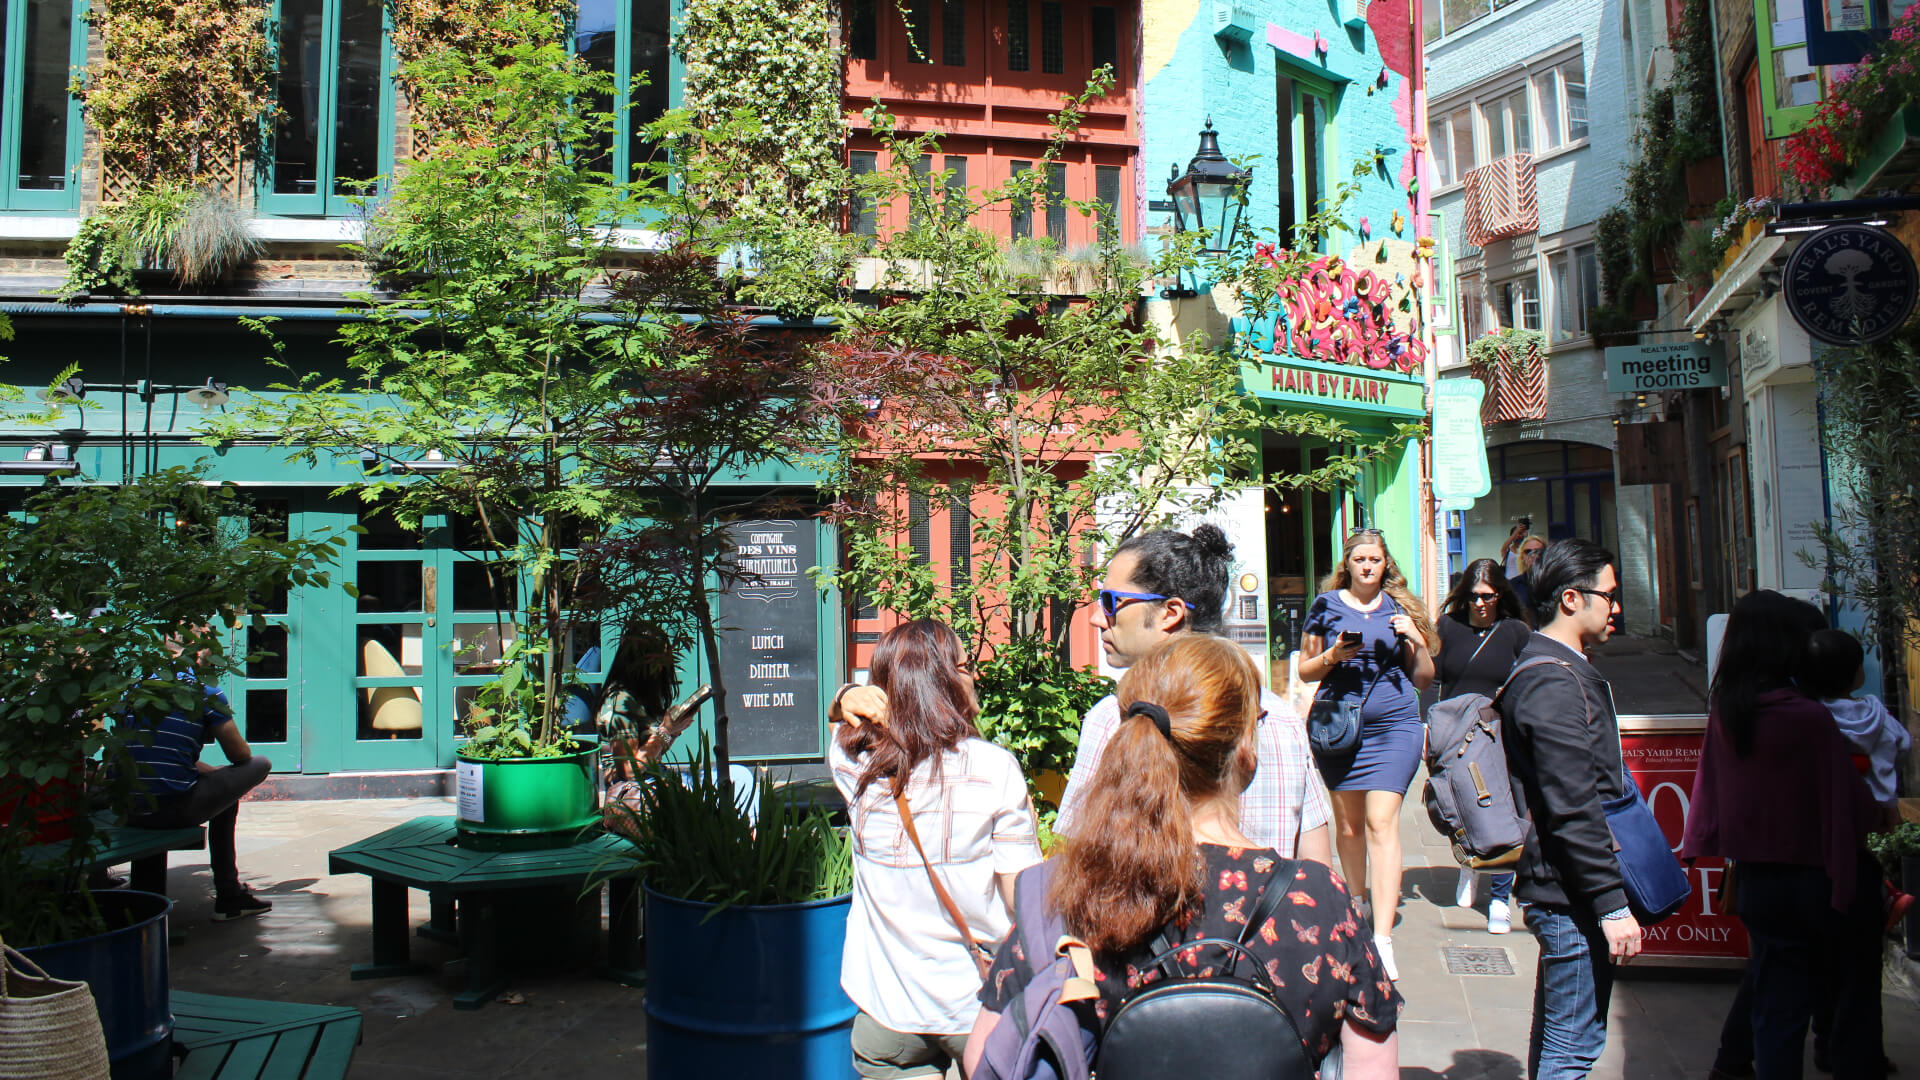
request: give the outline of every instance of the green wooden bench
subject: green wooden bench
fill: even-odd
[[[329,853],[331,874],[360,873],[372,878],[373,963],[353,966],[352,979],[380,978],[422,972],[425,966],[410,962],[407,893],[410,888],[429,892],[431,917],[421,936],[458,940],[467,954],[469,986],[452,1000],[456,1009],[478,1009],[504,988],[516,956],[540,951],[542,943],[527,940],[534,928],[553,927],[572,938],[566,947],[578,952],[600,929],[600,890],[583,891],[589,881],[607,878],[611,915],[606,932],[606,957],[597,974],[629,986],[644,984],[637,874],[622,857],[631,849],[626,839],[596,830],[580,842],[564,848],[508,851],[472,850],[455,845],[456,827],[453,817],[421,817]]]
[[[358,1010],[350,1007],[262,1001],[174,990],[170,993],[175,1021],[174,1051],[179,1063],[174,1080],[337,1080],[345,1077],[361,1033],[362,1018]]]
[[[106,814],[94,816],[95,830],[88,855],[82,864],[82,870],[92,871],[123,863],[131,863],[130,887],[165,895],[169,851],[198,850],[206,846],[205,827],[196,826],[178,829],[147,829],[114,825]],[[41,861],[56,861],[64,856],[65,844],[45,844],[29,850],[29,857]]]

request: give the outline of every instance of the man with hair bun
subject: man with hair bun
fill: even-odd
[[[1188,534],[1166,529],[1135,536],[1119,546],[1107,567],[1092,617],[1109,665],[1125,669],[1167,641],[1184,633],[1218,634],[1221,630],[1234,546],[1219,527],[1204,523]],[[1263,688],[1257,734],[1258,769],[1240,798],[1240,830],[1262,846],[1331,865],[1330,800],[1313,764],[1303,722],[1282,698]],[[1068,837],[1101,824],[1082,820],[1087,792],[1105,749],[1122,722],[1117,698],[1111,694],[1094,705],[1083,719],[1079,747],[1053,831]]]

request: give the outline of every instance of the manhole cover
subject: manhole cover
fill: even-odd
[[[1515,974],[1509,952],[1503,947],[1445,947],[1443,951],[1449,973],[1458,975],[1511,976]]]

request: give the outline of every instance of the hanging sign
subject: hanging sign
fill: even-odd
[[[1723,346],[1716,342],[1688,341],[1612,347],[1605,349],[1607,389],[1614,392],[1633,392],[1727,386],[1729,380]]]
[[[1491,486],[1481,414],[1486,385],[1477,378],[1451,378],[1438,381],[1434,389],[1433,420],[1433,493],[1450,507],[1458,500],[1470,502],[1489,493]]]
[[[1815,338],[1832,344],[1859,345],[1877,341],[1897,331],[1914,311],[1919,280],[1914,260],[1899,240],[1882,228],[1863,225],[1837,225],[1806,238],[1788,260],[1783,274],[1782,295],[1791,316]]]

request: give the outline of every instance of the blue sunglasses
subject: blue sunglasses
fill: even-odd
[[[1103,613],[1110,619],[1116,616],[1119,609],[1127,603],[1135,601],[1162,601],[1175,598],[1153,593],[1104,589],[1098,591],[1098,603]],[[1193,609],[1191,602],[1179,601],[1189,610]]]

